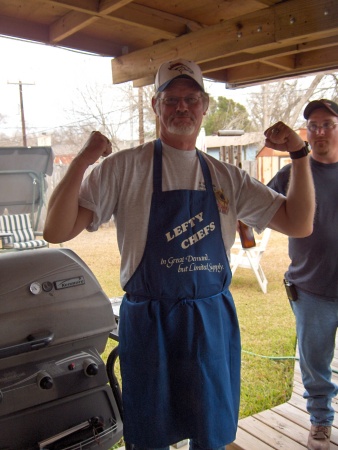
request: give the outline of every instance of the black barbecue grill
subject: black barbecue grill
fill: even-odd
[[[104,350],[110,333],[117,329],[110,300],[103,292],[93,273],[75,253],[65,248],[50,248],[5,254],[0,256],[0,450],[108,450],[122,438],[122,421],[119,409],[121,402],[109,384],[105,365],[100,356]]]

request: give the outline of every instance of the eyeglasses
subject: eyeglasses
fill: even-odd
[[[197,104],[202,97],[201,96],[197,96],[189,95],[190,96],[182,97],[171,96],[159,98],[166,106],[177,106],[182,98],[185,104],[189,106],[193,106]]]
[[[307,129],[311,132],[316,133],[322,128],[325,133],[327,130],[331,130],[335,128],[338,123],[338,122],[326,121],[327,122],[323,122],[322,125],[318,125],[315,123],[310,123],[307,125]]]

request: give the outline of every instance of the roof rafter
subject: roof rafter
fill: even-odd
[[[269,80],[337,69],[336,51],[338,44],[338,27],[337,0],[207,0],[188,0],[180,1],[144,0],[0,0],[0,35],[29,40],[53,46],[115,58],[112,62],[113,83],[133,81],[135,87],[153,83],[156,70],[163,61],[180,57],[194,60],[200,64],[205,77],[236,86],[255,84]]]
[[[84,3],[73,0],[66,1],[48,0],[48,3],[66,6],[66,7],[72,10],[62,17],[51,26],[50,35],[50,39],[51,43],[57,43],[93,23],[102,19],[134,26],[161,34],[162,39],[172,39],[189,31],[199,29],[203,26],[197,22],[190,20],[148,7],[137,4],[133,4],[132,0],[105,0],[100,2],[97,9],[97,1],[93,0]]]
[[[112,62],[113,76],[113,82],[117,83],[140,78],[146,78],[154,74],[159,64],[166,60],[181,57],[191,58],[200,63],[211,61],[226,57],[236,57],[244,52],[250,53],[270,51],[278,53],[283,46],[298,45],[315,40],[321,37],[329,37],[337,34],[338,28],[338,14],[325,14],[326,10],[332,9],[332,1],[328,0],[321,1],[320,7],[322,12],[321,20],[318,24],[316,18],[319,14],[318,7],[318,2],[313,0],[292,0],[287,2],[278,4],[270,8],[242,16],[240,21],[236,19],[223,22],[174,39],[115,58]]]

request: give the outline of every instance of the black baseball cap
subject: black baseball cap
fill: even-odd
[[[330,100],[326,99],[319,99],[321,100],[316,100],[312,101],[305,107],[304,112],[303,114],[305,119],[308,120],[309,117],[314,110],[320,108],[326,108],[329,112],[338,117],[338,105],[334,102]]]

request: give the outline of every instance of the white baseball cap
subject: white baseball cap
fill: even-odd
[[[155,78],[155,88],[156,92],[160,92],[164,91],[173,80],[177,78],[189,78],[195,81],[199,86],[204,93],[204,86],[202,73],[200,67],[195,63],[191,61],[183,59],[178,59],[176,60],[170,61],[163,63],[159,68]]]

